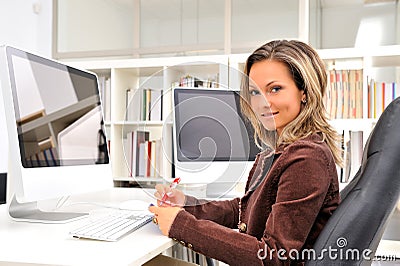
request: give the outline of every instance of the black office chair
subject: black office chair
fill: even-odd
[[[400,97],[392,102],[383,112],[369,137],[364,149],[361,167],[353,179],[341,192],[342,201],[324,228],[317,240],[313,249],[316,255],[306,262],[306,265],[370,265],[389,219],[399,199],[400,193]],[[330,250],[332,254],[328,254]]]

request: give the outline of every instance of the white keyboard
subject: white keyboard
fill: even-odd
[[[146,211],[139,211],[121,210],[117,210],[119,211],[114,211],[107,215],[103,217],[93,221],[86,225],[78,228],[70,232],[70,235],[77,238],[84,238],[107,241],[116,241],[128,234],[136,230],[142,226],[150,222],[154,215]]]

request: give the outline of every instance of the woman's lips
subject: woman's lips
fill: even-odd
[[[279,113],[280,112],[269,112],[267,113],[261,113],[261,116],[267,118],[273,117]]]

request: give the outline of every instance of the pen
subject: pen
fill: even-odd
[[[177,178],[175,178],[172,183],[171,183],[169,187],[171,188],[169,189],[173,189],[176,188],[179,183],[182,180],[179,177]],[[164,193],[164,194],[161,200],[160,205],[161,207],[162,205],[165,201],[166,201],[168,197],[167,193]]]

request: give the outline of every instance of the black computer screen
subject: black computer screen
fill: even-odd
[[[192,88],[178,88],[174,90],[175,133],[177,154],[178,161],[196,161],[200,162],[213,161],[241,161],[254,160],[256,155],[259,151],[254,142],[253,133],[254,132],[249,122],[244,119],[240,111],[240,95],[238,91],[226,90],[194,89]]]

